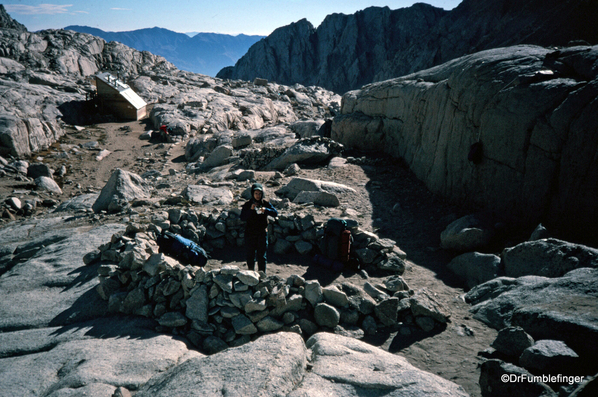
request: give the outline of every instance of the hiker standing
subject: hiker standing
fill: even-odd
[[[275,208],[268,201],[264,200],[264,191],[261,184],[255,182],[251,189],[251,199],[242,206],[241,219],[246,222],[245,235],[245,243],[247,255],[247,265],[249,270],[254,270],[255,260],[257,256],[258,269],[265,273],[266,269],[268,238],[267,232],[268,220],[268,216],[276,217],[278,214]]]

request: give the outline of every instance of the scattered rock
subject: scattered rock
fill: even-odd
[[[344,185],[326,181],[312,180],[301,178],[293,178],[287,185],[276,191],[276,194],[286,197],[292,200],[294,200],[298,194],[304,191],[310,191],[317,192],[321,191],[333,194],[341,194],[349,192],[355,192],[355,190],[349,187]]]
[[[591,248],[583,245],[570,243],[565,241],[549,238],[520,243],[514,247],[505,249],[501,255],[504,267],[505,275],[509,277],[519,277],[527,275],[535,275],[547,277],[559,277],[574,269],[583,267],[592,268],[598,268],[598,249]]]
[[[441,303],[436,300],[433,293],[425,288],[423,288],[415,292],[415,295],[409,299],[411,310],[414,316],[426,316],[432,318],[440,323],[447,323],[451,315],[447,308]]]
[[[550,340],[539,340],[531,346],[525,349],[519,358],[519,364],[523,367],[533,372],[540,372],[550,374],[562,374],[579,375],[579,356],[562,341]]]
[[[452,271],[459,276],[464,279],[468,288],[472,288],[477,285],[498,277],[501,262],[501,258],[492,254],[483,254],[476,252],[461,254],[450,261],[447,267]]]
[[[96,161],[101,161],[109,155],[112,153],[108,150],[104,149],[100,151],[100,152],[95,158]]]
[[[571,271],[560,278],[548,278],[536,276],[521,277],[516,279],[501,277],[477,286],[466,294],[465,299],[473,305],[471,310],[476,318],[496,329],[500,329],[510,326],[519,326],[535,340],[549,339],[562,341],[572,348],[581,357],[580,364],[585,367],[580,373],[598,371],[592,359],[598,352],[596,321],[598,289],[598,269],[581,268]]]
[[[452,222],[441,234],[441,248],[462,252],[473,251],[477,249],[484,248],[490,241],[493,235],[493,231],[484,226],[481,221],[477,216],[472,214]]]
[[[281,155],[266,166],[266,169],[284,170],[290,165],[295,163],[302,164],[315,164],[322,163],[334,156],[338,155],[342,150],[342,146],[328,138],[320,137],[303,138],[292,146],[284,151]]]
[[[45,164],[41,163],[35,163],[28,166],[27,171],[27,176],[30,178],[35,179],[42,176],[50,178],[53,178],[53,173],[51,169]]]
[[[529,335],[520,327],[506,327],[499,331],[496,340],[490,345],[499,352],[508,356],[516,357],[518,358],[523,352],[526,349],[534,344],[533,338]]]
[[[298,204],[312,203],[319,206],[328,207],[337,207],[341,204],[337,196],[333,194],[321,191],[302,191],[293,199],[293,203]]]
[[[523,397],[534,396],[557,397],[558,395],[549,386],[542,382],[534,381],[533,375],[524,369],[497,359],[491,359],[481,363],[480,377],[479,381],[483,396],[491,397],[514,396]]]
[[[206,205],[229,205],[233,200],[233,196],[231,191],[226,188],[217,188],[201,185],[188,185],[181,194],[186,199],[193,202]]]
[[[62,194],[62,190],[61,189],[55,181],[51,178],[43,176],[41,176],[37,178],[36,177],[35,182],[37,188],[43,191],[46,191],[57,194]]]

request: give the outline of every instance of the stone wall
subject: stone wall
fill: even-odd
[[[363,287],[348,284],[323,286],[316,280],[307,280],[297,274],[286,279],[232,266],[207,271],[203,268],[184,265],[160,252],[155,237],[164,227],[192,238],[207,248],[241,246],[243,225],[235,210],[212,214],[199,214],[173,207],[146,226],[130,223],[125,231],[116,234],[96,251],[88,253],[84,259],[86,264],[102,261],[98,271],[100,282],[96,290],[108,303],[110,311],[156,318],[161,331],[184,335],[199,348],[209,353],[245,343],[264,333],[285,330],[308,336],[322,329],[358,336],[375,333],[379,327],[420,327],[428,331],[447,322],[451,314],[425,290],[416,292],[411,290],[400,276],[405,268],[404,256],[391,240],[378,238],[375,234],[360,230],[355,223],[350,222],[355,238],[356,254],[366,269],[376,267],[389,273],[383,285],[373,285],[366,281]],[[285,252],[293,250],[306,255],[315,252],[313,248],[322,234],[322,224],[314,221],[311,215],[280,215],[270,226],[275,251]]]

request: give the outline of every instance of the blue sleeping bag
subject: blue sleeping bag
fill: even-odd
[[[164,231],[159,237],[157,242],[160,248],[160,251],[179,260],[183,264],[202,267],[206,265],[208,258],[207,252],[203,248],[193,241],[176,234],[166,231]]]

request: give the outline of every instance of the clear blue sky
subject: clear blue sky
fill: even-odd
[[[387,6],[392,9],[407,7],[418,1],[410,0],[389,0],[385,1],[365,0],[203,0],[80,0],[6,0],[3,4],[12,18],[25,25],[29,31],[64,28],[69,25],[84,25],[107,31],[127,31],[145,28],[159,27],[182,33],[191,32],[209,32],[231,34],[267,35],[277,28],[305,18],[317,27],[328,14],[336,13],[351,14],[370,6]],[[428,0],[423,2],[447,10],[455,8],[462,0]]]

